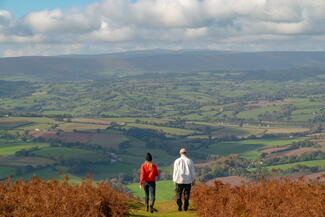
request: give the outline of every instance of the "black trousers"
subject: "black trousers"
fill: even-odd
[[[183,203],[182,202],[182,197],[184,194],[184,210],[187,210],[189,205],[190,194],[191,190],[191,184],[176,184],[176,197],[177,203],[179,207],[180,208],[181,208]]]
[[[149,203],[149,195],[150,193],[151,205],[154,205],[155,199],[156,183],[157,182],[145,182],[144,181],[143,186],[145,193],[145,204],[148,205]]]

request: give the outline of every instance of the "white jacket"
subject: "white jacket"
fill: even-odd
[[[195,170],[193,161],[184,155],[181,155],[181,157],[175,160],[174,164],[173,177],[173,181],[178,184],[190,184],[194,181],[195,177]]]

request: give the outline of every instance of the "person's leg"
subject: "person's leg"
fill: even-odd
[[[182,211],[182,199],[183,189],[183,185],[181,184],[176,184],[176,198],[179,212],[180,211]]]
[[[146,211],[149,211],[149,186],[147,182],[144,182],[143,186],[145,193],[145,207]]]
[[[185,184],[184,187],[184,211],[187,211],[189,206],[190,193],[191,189],[191,184]]]
[[[150,210],[151,214],[154,210],[153,206],[154,208],[155,199],[156,183],[154,182],[150,182],[149,185],[149,190],[151,199]]]

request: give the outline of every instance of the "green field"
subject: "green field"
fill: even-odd
[[[20,127],[16,129],[23,130],[32,130],[30,131],[37,130],[47,130],[54,126],[54,123],[33,123],[35,124]]]
[[[35,143],[34,145],[33,143],[31,144],[21,143],[23,144],[16,144],[18,145],[10,144],[6,145],[4,144],[0,144],[0,155],[13,155],[18,151],[25,149],[26,150],[33,148],[44,148],[49,146],[49,144]]]
[[[43,157],[47,158],[46,157],[53,159],[60,159],[58,158],[67,159],[82,159],[93,158],[97,156],[97,153],[94,151],[80,149],[74,148],[54,147],[50,147],[46,148],[42,148],[41,150],[39,150],[31,152],[37,156]]]
[[[156,200],[159,201],[167,201],[173,199],[173,198],[175,195],[175,187],[172,181],[166,180],[162,181],[157,181],[156,184]],[[132,183],[134,184],[127,185],[127,187],[133,195],[142,199],[144,199],[144,190],[139,188],[139,184],[137,183]]]
[[[163,127],[151,125],[142,124],[130,123],[126,126],[131,127],[142,128],[147,129],[151,129],[159,131],[162,131],[167,134],[174,135],[180,135],[182,136],[186,135],[190,135],[196,133],[195,131],[191,130],[175,128],[167,127]]]
[[[240,127],[235,125],[227,125],[223,124],[223,125],[217,123],[207,122],[197,122],[199,121],[194,122],[190,121],[189,124],[195,124],[201,126],[208,127],[212,127],[212,135],[216,137],[228,136],[233,135],[237,136],[242,137],[253,135],[259,135],[264,134],[262,133],[266,131],[266,129],[262,127],[250,126],[244,126]]]
[[[14,178],[14,180],[16,180],[23,179],[28,180],[31,178],[36,176],[40,178],[41,179],[47,180],[50,179],[59,180],[63,180],[64,178],[64,176],[68,176],[69,180],[69,183],[74,184],[79,184],[81,183],[83,178],[81,177],[65,173],[60,175],[59,175],[57,170],[53,170],[52,168],[43,168],[45,169],[40,169],[32,172],[30,173],[24,174],[24,176],[19,176]]]
[[[222,142],[214,144],[209,145],[209,148],[202,148],[198,151],[203,152],[209,154],[215,154],[224,155],[235,154],[239,154],[239,156],[250,159],[258,158],[261,154],[260,150],[267,147],[273,147],[290,144],[294,142],[303,140],[303,138],[289,139],[284,138],[280,138],[278,139],[253,139],[245,140],[230,142]]]
[[[319,166],[325,168],[325,160],[314,160],[310,161],[306,161],[293,163],[277,165],[273,166],[271,166],[265,167],[270,170],[275,169],[280,169],[285,170],[290,168],[294,166],[301,165],[311,167],[315,166]]]
[[[293,138],[295,139],[289,138],[272,138],[268,139],[252,139],[240,141],[241,144],[261,144],[265,147],[269,147],[280,146],[290,144],[294,142],[301,141],[305,139],[303,138]]]

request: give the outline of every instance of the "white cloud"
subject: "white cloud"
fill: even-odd
[[[99,27],[99,22],[90,18],[79,12],[63,13],[60,9],[56,9],[51,11],[45,10],[46,11],[33,12],[24,17],[22,21],[24,25],[28,26],[33,32],[38,33],[79,33],[88,32],[94,30]]]
[[[43,37],[40,35],[25,36],[13,35],[6,35],[0,34],[0,43],[41,43],[43,41]]]
[[[18,49],[20,54],[24,51],[29,54],[24,47],[38,46],[38,54],[47,54],[48,47],[57,52],[88,52],[87,48],[91,45],[100,52],[110,52],[114,49],[127,49],[160,47],[169,48],[192,47],[209,48],[214,47],[220,49],[245,49],[245,45],[239,44],[250,41],[251,45],[246,49],[262,48],[272,50],[274,43],[284,42],[295,49],[294,42],[299,39],[299,46],[307,50],[316,46],[311,46],[313,42],[318,43],[325,33],[325,0],[319,0],[214,0],[139,0],[135,3],[125,0],[103,0],[91,4],[81,9],[72,9],[65,11],[58,9],[31,12],[21,19],[14,19],[8,11],[0,10],[0,43],[20,43],[19,47],[15,46],[6,53],[13,54],[12,49]],[[55,49],[56,47],[61,48],[69,44],[81,44],[77,48],[68,50]],[[253,45],[256,39],[256,46]]]
[[[208,29],[207,27],[204,27],[200,28],[189,28],[185,30],[185,35],[186,37],[191,39],[193,38],[197,38],[206,36],[208,33]]]
[[[102,21],[102,22],[99,29],[81,37],[84,41],[90,40],[91,41],[100,41],[107,42],[122,41],[126,41],[132,38],[132,32],[131,28],[127,27],[117,28],[111,28],[109,24],[104,21]]]
[[[1,23],[5,23],[9,21],[11,20],[9,19],[12,19],[11,13],[9,11],[1,10],[0,11],[0,25]]]

